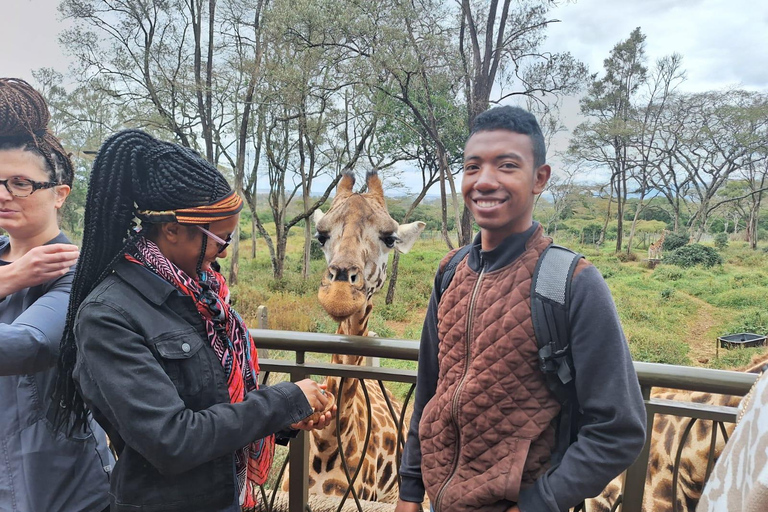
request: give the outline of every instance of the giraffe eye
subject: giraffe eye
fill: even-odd
[[[329,237],[326,233],[323,233],[317,232],[314,236],[319,243],[321,247],[324,246],[327,241],[328,241]]]
[[[381,239],[384,244],[390,249],[394,247],[396,243],[400,240],[399,239],[395,234],[389,234],[391,235],[382,236]]]

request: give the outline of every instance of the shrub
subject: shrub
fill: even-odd
[[[667,300],[671,298],[674,294],[676,289],[672,288],[664,288],[660,293],[662,299]]]
[[[689,239],[685,234],[668,233],[665,237],[662,249],[665,251],[673,251],[688,244]]]
[[[629,262],[633,262],[638,260],[638,257],[636,253],[631,253],[621,252],[616,254],[616,257],[620,262],[624,263]]]
[[[725,327],[728,334],[733,333],[748,332],[763,335],[768,333],[768,316],[763,316],[759,310],[756,310],[749,313],[743,314]]]
[[[319,243],[315,241],[312,241],[310,247],[310,259],[314,261],[315,260],[324,260],[325,256]]]
[[[677,281],[683,277],[683,271],[678,268],[677,268],[664,265],[655,267],[653,274],[654,279],[662,281]]]
[[[683,246],[678,248],[665,258],[665,263],[670,263],[682,267],[689,267],[697,265],[703,266],[707,268],[724,263],[721,256],[713,248],[697,244]]]
[[[728,236],[725,232],[721,232],[714,236],[714,241],[715,247],[719,250],[725,249],[728,245]]]

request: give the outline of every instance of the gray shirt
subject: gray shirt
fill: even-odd
[[[100,511],[108,506],[109,472],[113,463],[104,432],[92,421],[89,432],[66,437],[52,428],[51,396],[57,375],[56,364],[67,311],[70,290],[74,274],[74,270],[59,278],[0,298],[0,412],[0,512],[81,512]],[[0,237],[0,255],[9,246],[8,237]],[[48,243],[70,243],[62,233]],[[10,264],[0,259],[0,266]]]

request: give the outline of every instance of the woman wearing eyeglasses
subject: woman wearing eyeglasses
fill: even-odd
[[[72,163],[58,139],[48,131],[49,111],[41,95],[23,80],[1,78],[0,83],[0,227],[8,236],[0,236],[0,461],[0,511],[98,512],[108,506],[109,472],[112,462],[104,432],[88,417],[81,429],[66,436],[56,432],[51,422],[58,404],[50,400],[56,378],[56,363],[65,321],[69,296],[78,250],[59,229],[56,215],[69,194],[73,178]]]
[[[86,208],[83,245],[74,282],[60,360],[61,375],[56,394],[75,426],[84,423],[89,409],[107,432],[119,454],[111,482],[111,511],[142,510],[200,512],[235,511],[254,506],[259,494],[256,486],[265,482],[272,460],[274,443],[297,429],[323,428],[331,419],[334,410],[322,414],[316,424],[307,419],[315,411],[323,411],[328,402],[323,387],[311,380],[259,388],[257,352],[241,318],[228,302],[228,292],[223,277],[212,268],[217,258],[224,257],[243,203],[216,168],[191,150],[158,140],[141,131],[131,130],[115,134],[104,142],[93,165]],[[133,218],[141,220],[140,229],[134,229]]]

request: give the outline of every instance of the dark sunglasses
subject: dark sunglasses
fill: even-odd
[[[199,225],[194,226],[201,231],[216,242],[217,242],[218,248],[217,254],[220,254],[225,251],[230,244],[232,240],[232,236],[231,232],[227,237],[226,240],[221,238],[215,234]]]

